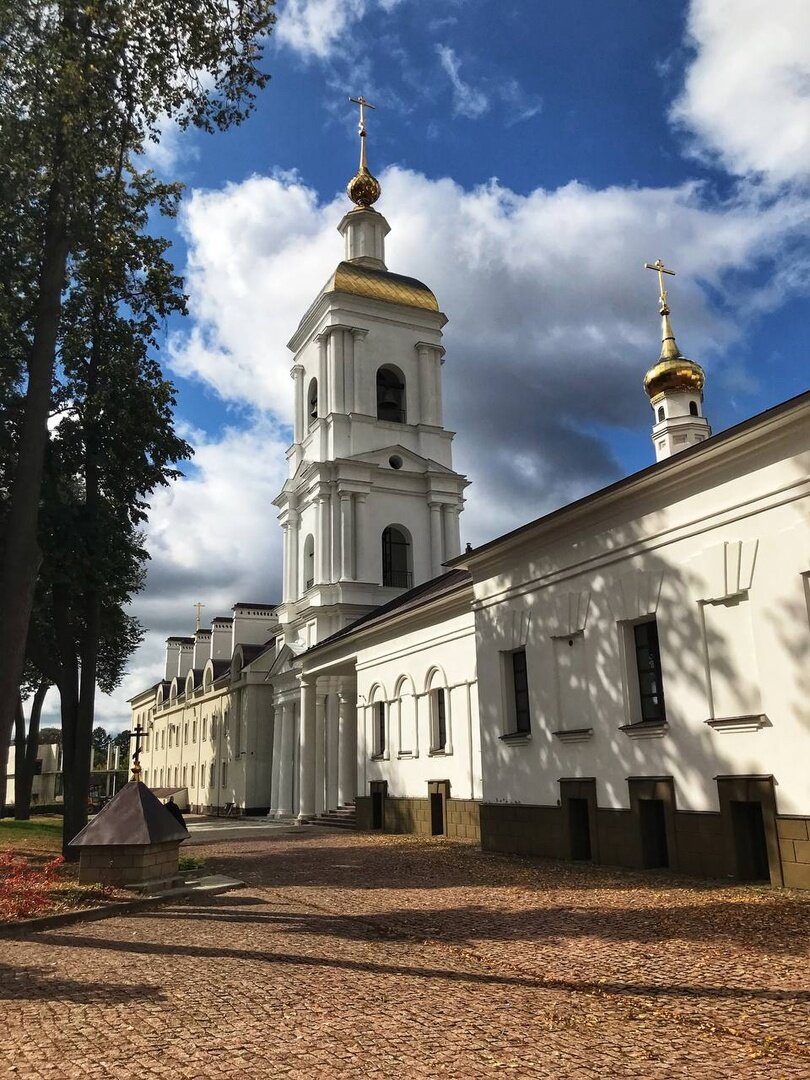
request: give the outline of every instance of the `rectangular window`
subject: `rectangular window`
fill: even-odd
[[[163,778],[164,772],[163,768],[161,768],[159,774],[159,787],[163,788]]]
[[[172,745],[172,727],[173,726],[169,725],[168,730],[168,748],[171,749]]]
[[[221,787],[224,789],[227,785],[227,762],[222,762],[221,767]]]
[[[445,691],[442,687],[431,692],[432,733],[433,739],[432,751],[446,751],[447,739],[446,706]]]
[[[165,729],[161,732],[161,749],[165,749],[165,736],[166,734]]]
[[[188,745],[188,724],[187,721],[184,725],[184,745]]]
[[[192,723],[192,744],[196,744],[197,738],[197,723],[196,718]]]
[[[215,765],[212,760],[209,767],[209,787],[213,787],[215,784]]]
[[[386,747],[386,706],[385,702],[377,702],[374,707],[375,725],[375,738],[374,753],[377,755],[384,755]]]
[[[635,657],[642,721],[665,721],[665,709],[658,636],[656,619],[633,626],[635,653]]]
[[[524,733],[529,733],[531,729],[526,654],[526,649],[522,648],[511,653],[511,669],[515,727],[515,732]]]
[[[203,717],[202,722],[202,731],[201,738],[203,742],[207,740],[207,717]]]
[[[182,772],[182,784],[185,788],[187,781],[187,768],[184,764]]]
[[[174,785],[176,789],[178,787],[179,775],[179,767],[175,765],[174,770]]]
[[[190,784],[193,789],[195,785],[195,766],[193,763],[190,768]]]

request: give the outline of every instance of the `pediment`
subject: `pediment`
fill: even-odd
[[[265,678],[269,680],[273,677],[289,672],[294,668],[297,657],[307,649],[302,643],[293,642],[291,643],[285,643],[279,651]]]
[[[435,472],[453,473],[451,470],[433,460],[422,456],[398,444],[394,444],[354,455],[344,460],[383,467],[387,469],[391,468],[390,460],[393,456],[401,459],[402,465],[399,471],[416,473]]]

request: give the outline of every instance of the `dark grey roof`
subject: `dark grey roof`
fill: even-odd
[[[211,660],[214,681],[216,681],[230,670],[231,663],[230,659],[221,659],[219,660]]]
[[[186,839],[188,833],[144,783],[132,780],[125,785],[68,845],[79,847],[110,846],[142,846],[174,840]]]
[[[178,642],[182,644],[194,644],[194,637],[176,636],[171,636],[165,640],[168,642]]]
[[[212,619],[212,626],[216,623],[225,623],[232,624],[233,620],[232,616],[219,616]]]
[[[269,611],[275,610],[278,606],[277,604],[240,602],[233,605],[234,610],[245,608],[256,608]]]
[[[413,588],[381,606],[374,609],[342,629],[324,639],[307,651],[309,653],[348,637],[356,631],[380,624],[397,615],[415,610],[456,590],[472,581],[472,576],[468,571],[461,569],[454,569]]]

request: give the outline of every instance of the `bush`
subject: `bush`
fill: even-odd
[[[5,921],[36,916],[51,907],[50,892],[54,885],[57,871],[64,861],[62,855],[58,856],[39,866],[32,865],[15,855],[13,851],[9,850],[0,854],[0,920]]]
[[[179,871],[188,871],[202,869],[205,865],[205,859],[199,856],[193,855],[180,855],[178,863],[178,867]]]

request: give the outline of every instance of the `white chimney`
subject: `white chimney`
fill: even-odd
[[[233,606],[233,616],[232,651],[239,645],[261,645],[276,636],[278,629],[278,619],[274,605],[263,605],[239,603]]]
[[[228,617],[218,617],[212,620],[211,641],[211,660],[230,660],[232,655],[231,645],[232,629],[232,619]]]
[[[198,629],[194,635],[194,643],[192,667],[196,670],[202,670],[207,662],[211,657],[212,631],[207,629]]]
[[[181,681],[184,679],[191,667],[194,647],[194,638],[179,638],[178,666],[175,673]],[[178,692],[184,692],[181,688]]]

